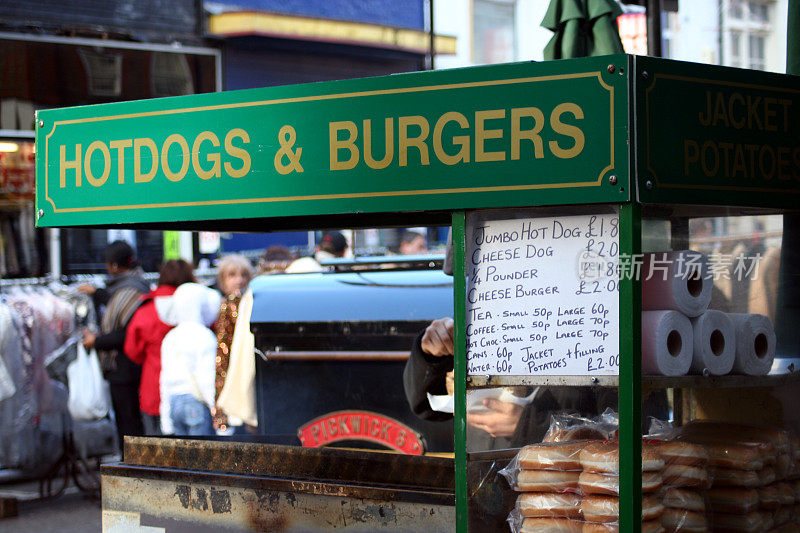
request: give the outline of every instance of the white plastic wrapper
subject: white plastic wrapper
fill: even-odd
[[[614,438],[618,430],[618,414],[611,409],[607,409],[600,415],[593,418],[588,418],[573,414],[552,414],[550,426],[542,442],[562,442],[580,440],[606,440]]]

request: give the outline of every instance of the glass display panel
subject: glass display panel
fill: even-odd
[[[502,531],[544,527],[544,519],[571,520],[576,527],[582,527],[579,454],[582,444],[597,444],[617,436],[620,307],[618,275],[620,253],[619,214],[612,206],[585,206],[578,208],[569,207],[478,211],[468,214],[466,234],[466,308],[467,358],[466,433],[469,530],[474,531]],[[571,451],[571,464],[521,464],[517,454],[573,446],[577,441],[581,445]],[[649,415],[666,417],[666,397],[653,404],[661,409],[642,407]],[[611,524],[618,522],[616,506],[612,503],[606,518]],[[618,488],[618,472],[607,479]]]
[[[686,527],[767,531],[790,526],[795,518],[791,489],[800,475],[800,418],[795,407],[800,391],[797,369],[798,338],[796,294],[798,284],[794,256],[800,228],[797,215],[722,209],[680,216],[644,218],[642,239],[644,252],[668,261],[675,258],[675,252],[689,250],[700,255],[696,275],[680,275],[671,281],[689,288],[683,296],[703,299],[701,307],[691,310],[660,295],[663,309],[654,309],[655,294],[648,277],[654,261],[644,260],[641,274],[643,298],[642,338],[643,390],[665,391],[669,410],[667,419],[652,418],[648,429],[649,437],[657,441],[665,465],[662,474],[662,523],[665,528]],[[689,357],[686,371],[650,363],[659,349],[664,360]],[[648,319],[648,313],[659,313],[662,320],[667,311],[678,314],[670,324]],[[681,327],[679,321],[689,322],[688,332]],[[686,461],[690,459],[694,464],[689,471]],[[669,296],[681,293],[675,289]]]

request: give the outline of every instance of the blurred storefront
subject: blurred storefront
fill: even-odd
[[[69,3],[41,2],[4,2],[0,15],[0,245],[0,277],[36,277],[49,274],[103,272],[102,250],[116,235],[105,230],[35,230],[33,200],[34,110],[70,106],[220,91],[220,51],[205,45],[204,30],[205,19],[201,0],[178,0],[171,2],[101,2],[94,0],[77,0]],[[137,231],[126,236],[136,247],[145,269],[154,271],[163,254],[162,232]]]
[[[426,69],[431,47],[425,0],[399,3],[386,0],[352,2],[344,0],[289,2],[278,0],[178,0],[166,3],[151,0],[133,3],[118,1],[78,0],[68,3],[21,3],[0,1],[0,153],[0,278],[104,272],[101,254],[107,243],[119,237],[133,244],[145,270],[154,272],[165,255],[176,254],[194,261],[226,252],[242,252],[254,258],[271,245],[280,244],[302,254],[314,248],[315,236],[306,232],[261,234],[222,234],[216,251],[209,254],[196,234],[189,238],[142,230],[120,233],[104,229],[34,230],[33,110],[278,85],[392,74]],[[356,236],[359,245],[381,253],[396,245],[400,235],[381,230],[379,239]],[[454,54],[456,38],[437,35],[434,43],[436,54]],[[431,231],[432,244],[439,240],[440,231]]]
[[[208,38],[218,39],[222,54],[223,88],[230,90],[385,75],[426,69],[431,48],[427,4],[424,0],[397,2],[390,0],[355,1],[349,0],[309,0],[301,2],[288,2],[284,0],[223,0],[205,3],[208,14]],[[243,253],[255,259],[271,245],[284,245],[300,255],[311,252],[321,233],[292,232],[264,234],[223,234],[220,243],[220,251]],[[369,233],[355,232],[353,248],[356,254],[381,254],[395,249],[399,243],[400,233],[392,228]],[[437,35],[434,40],[435,54],[452,55],[456,50],[456,37]],[[441,234],[447,233],[431,229],[431,243],[442,242]]]

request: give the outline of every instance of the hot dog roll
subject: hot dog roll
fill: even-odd
[[[774,484],[757,489],[759,498],[760,508],[763,509],[774,510],[781,506],[781,497],[777,488]]]
[[[768,531],[772,529],[775,523],[773,518],[774,512],[762,511],[758,514],[761,514],[763,522],[762,527],[764,531]]]
[[[641,461],[642,465],[642,472],[650,472],[659,471],[663,469],[665,465],[664,461],[656,446],[644,443],[642,443]]]
[[[579,478],[579,487],[582,494],[612,495],[619,495],[619,477],[616,475],[583,471]],[[662,485],[662,477],[660,472],[642,472],[642,493],[649,493],[657,491]]]
[[[758,472],[760,482],[762,486],[765,486],[773,483],[776,481],[776,477],[775,470],[771,467],[766,467]]]
[[[789,522],[781,526],[777,526],[773,529],[772,529],[770,533],[796,533],[800,532],[800,526],[792,522]]]
[[[687,442],[676,441],[662,442],[658,446],[658,451],[662,457],[666,465],[681,465],[699,467],[704,467],[708,465],[709,461],[709,452],[704,446]]]
[[[619,494],[619,477],[614,475],[603,474],[585,471],[580,474],[578,485],[582,494],[597,495],[611,495],[615,496]]]
[[[584,497],[581,503],[581,507],[584,518],[587,522],[604,523],[617,523],[619,516],[619,501],[617,497],[607,496],[599,496],[592,495]]]
[[[661,472],[654,471],[656,472],[642,472],[642,493],[649,493],[654,492],[661,488],[663,484],[663,478]]]
[[[713,486],[718,487],[736,487],[755,488],[762,485],[761,479],[758,472],[749,470],[743,470],[719,468],[713,470]]]
[[[682,465],[676,465],[667,465],[662,472],[664,484],[668,486],[703,488],[707,488],[711,485],[707,469],[702,467],[694,467]]]
[[[664,507],[659,498],[652,496],[644,496],[642,499],[642,520],[645,521],[654,520],[660,517],[664,511]]]
[[[614,524],[602,524],[598,523],[586,522],[583,528],[583,533],[619,533],[619,526]],[[652,520],[641,523],[641,533],[662,533],[665,531],[660,520]]]
[[[709,453],[710,465],[721,468],[727,468],[745,470],[761,470],[764,466],[764,460],[758,447],[740,444],[720,443],[703,443]]]
[[[789,436],[787,432],[779,428],[761,427],[743,424],[737,424],[704,420],[695,420],[681,428],[681,435],[711,436],[717,438],[721,437],[732,442],[752,442],[767,441],[772,444],[778,453],[788,453],[791,448]]]
[[[660,520],[653,520],[647,521],[642,523],[641,530],[642,533],[664,533],[664,528]]]
[[[782,526],[792,521],[793,515],[793,510],[792,506],[781,506],[775,511],[773,515],[774,523],[775,527]]]
[[[784,482],[776,483],[776,489],[778,490],[781,504],[783,506],[789,506],[794,505],[795,501],[795,493],[792,487],[789,483]]]
[[[580,462],[583,470],[591,472],[601,473],[618,474],[619,470],[619,464],[618,443],[607,441],[605,442],[595,442],[587,444],[580,453]]]
[[[707,491],[706,495],[709,508],[713,513],[741,514],[741,515],[749,513],[758,509],[759,503],[759,495],[758,491],[754,489],[734,488],[717,488],[716,487]]]
[[[542,442],[552,442],[550,443],[584,440],[604,440],[607,436],[599,430],[588,426],[581,426],[568,429],[564,428],[560,429],[552,429],[548,431]]]
[[[579,459],[579,455],[581,451],[587,443],[587,441],[582,441],[578,442],[548,443],[525,446],[520,451],[518,455],[520,466],[524,469],[581,470],[581,464]]]
[[[790,483],[795,495],[795,502],[800,505],[800,480],[796,480]]]
[[[667,508],[661,517],[661,522],[667,533],[679,532],[698,533],[704,533],[708,531],[708,524],[704,514],[687,510]]]
[[[616,497],[589,495],[591,496],[585,496],[581,503],[581,507],[584,518],[587,522],[606,523],[613,523],[618,522],[619,516],[619,499]],[[653,496],[644,496],[642,499],[642,517],[643,521],[654,520],[662,515],[664,507],[658,498]]]
[[[583,529],[583,522],[564,518],[525,518],[519,533],[581,533]]]
[[[793,471],[794,464],[793,460],[788,452],[787,454],[780,454],[777,456],[774,468],[776,473],[776,479],[780,481],[787,479]]]
[[[517,500],[516,507],[524,517],[545,518],[580,518],[581,514],[580,506],[581,498],[577,494],[562,493],[524,493],[519,496]]]
[[[768,525],[763,514],[758,512],[752,512],[744,514],[735,514],[715,513],[712,518],[713,528],[714,532],[749,533],[766,530],[765,526]]]
[[[615,474],[619,475],[619,447],[617,441],[606,441],[604,442],[591,442],[584,447],[580,454],[580,460],[583,470],[599,473]],[[657,471],[663,468],[664,462],[657,450],[656,446],[650,444],[642,443],[642,471]]]
[[[662,502],[665,507],[691,511],[699,513],[704,513],[706,509],[705,499],[701,494],[696,491],[679,488],[669,488],[662,494]]]
[[[577,492],[578,488],[578,481],[580,472],[576,471],[540,470],[521,470],[517,478],[517,486],[516,490],[524,492]]]

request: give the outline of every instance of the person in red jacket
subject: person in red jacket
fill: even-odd
[[[160,435],[160,420],[159,415],[160,395],[161,353],[162,341],[172,327],[166,324],[159,315],[158,309],[160,300],[171,298],[177,287],[184,283],[195,281],[192,265],[183,260],[168,260],[161,269],[157,288],[142,297],[143,301],[129,322],[124,347],[124,352],[130,360],[142,366],[142,374],[139,389],[139,402],[146,435]]]

